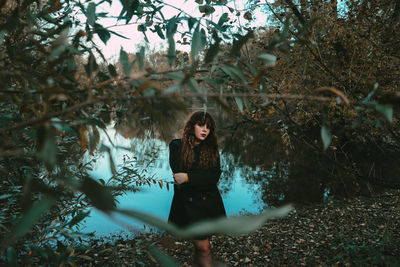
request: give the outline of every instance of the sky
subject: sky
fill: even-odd
[[[138,25],[145,21],[136,21],[133,18],[127,26],[124,21],[117,21],[117,19],[103,19],[97,20],[100,24],[128,38],[126,39],[113,35],[105,45],[98,37],[96,41],[106,58],[112,62],[118,61],[121,47],[129,53],[135,53],[139,50],[141,46],[145,46],[153,51],[166,50],[168,46],[166,41],[161,39],[157,34],[147,30],[146,34],[150,42],[146,44],[143,34],[137,30]],[[226,6],[234,8],[237,10],[241,10],[245,9],[245,4],[249,2],[245,0],[232,0],[225,6],[214,6],[215,12],[207,18],[217,23],[221,15],[226,12],[229,14],[230,19],[237,18],[239,23],[243,26],[264,26],[269,24],[267,12],[261,12],[261,8],[257,9],[253,12],[253,20],[250,22],[243,18],[244,12],[241,12],[240,16],[236,17],[235,13],[230,13]],[[161,10],[166,19],[168,19],[178,14],[180,9],[195,17],[202,17],[199,8],[199,4],[192,0],[163,0],[166,4]],[[105,3],[96,7],[96,13],[101,12],[106,12],[113,16],[118,17],[122,7],[119,0],[113,0],[111,5]],[[181,45],[176,42],[176,48],[181,51],[190,51],[190,45]],[[344,6],[344,0],[338,0],[339,8]],[[180,35],[178,33],[175,37],[175,41],[179,39]],[[82,15],[82,21],[86,21],[86,17]],[[271,4],[275,0],[267,0]],[[265,3],[265,1],[260,2]]]
[[[126,40],[113,34],[106,45],[97,38],[97,42],[102,50],[106,58],[112,61],[117,61],[121,47],[129,53],[135,53],[139,48],[145,44],[145,40],[143,34],[136,29],[138,25],[134,19],[130,22],[131,24],[125,25],[125,21],[118,21],[115,19],[102,19],[98,22],[105,27],[111,27],[110,29],[130,39]],[[165,0],[166,5],[163,7],[162,11],[166,19],[168,19],[179,13],[178,9],[171,7],[172,6],[176,7],[195,17],[201,17],[202,14],[199,11],[199,5],[193,0]],[[146,34],[149,40],[148,47],[152,50],[162,50],[167,48],[167,44],[166,41],[161,39],[157,34],[147,30]],[[96,8],[96,12],[108,12],[117,17],[122,8],[120,1],[113,1],[111,6],[106,3]],[[236,17],[234,13],[230,13],[226,7],[222,6],[215,6],[215,12],[207,18],[217,23],[219,18],[225,11],[229,13],[231,18]],[[267,15],[258,10],[254,14],[255,21],[251,22],[252,26],[262,23],[265,25],[267,21]],[[228,6],[233,7],[240,10],[244,9],[244,3],[248,1],[238,0],[228,2]],[[176,44],[176,49],[183,51],[190,51],[190,45],[184,45]],[[243,11],[238,20],[245,26],[247,21],[243,18]],[[176,35],[175,40],[179,39],[179,35]],[[273,0],[267,0],[270,2]]]

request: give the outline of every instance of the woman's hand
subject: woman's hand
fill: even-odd
[[[174,180],[179,184],[181,184],[188,181],[188,174],[186,173],[174,173],[173,176]]]

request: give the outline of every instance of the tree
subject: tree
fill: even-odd
[[[282,51],[277,54],[278,59],[277,64],[269,73],[270,89],[277,93],[312,94],[332,94],[337,96],[338,101],[333,101],[327,105],[303,101],[293,102],[285,101],[272,103],[263,110],[264,116],[259,114],[256,118],[262,118],[267,124],[274,116],[286,129],[290,161],[289,179],[299,180],[293,188],[299,190],[299,184],[305,184],[302,180],[306,179],[309,183],[316,174],[315,186],[327,187],[327,192],[333,195],[349,196],[356,192],[365,194],[369,193],[369,184],[376,184],[392,187],[399,187],[397,162],[393,159],[398,157],[399,149],[397,109],[398,89],[397,90],[399,57],[395,40],[398,36],[399,21],[392,18],[396,17],[396,3],[389,1],[378,1],[346,2],[346,6],[338,16],[331,16],[332,3],[320,3],[317,9],[313,8],[314,2],[302,2],[302,11],[290,1],[276,1],[274,6],[267,4],[274,18],[282,23],[282,29],[278,32],[260,34],[262,43],[270,44],[267,49],[277,48]],[[276,128],[277,124],[272,122],[269,127]],[[284,10],[286,18],[280,15]],[[288,23],[289,18],[295,22]],[[254,54],[261,53],[255,49]]]
[[[249,27],[235,23],[242,17],[250,22],[253,5],[243,14],[227,1],[196,1],[203,17],[194,17],[181,10],[173,17],[165,18],[162,7],[169,4],[158,0],[140,0],[120,1],[122,7],[118,19],[128,24],[135,22],[146,40],[148,31],[154,32],[168,43],[163,69],[148,67],[150,59],[142,48],[133,57],[121,48],[119,64],[110,64],[104,57],[95,39],[105,43],[117,32],[103,26],[100,19],[109,16],[97,8],[101,5],[109,5],[111,1],[88,2],[47,0],[1,1],[0,46],[1,111],[0,116],[0,164],[2,172],[1,207],[4,214],[0,222],[3,239],[3,253],[7,248],[10,262],[14,261],[15,248],[22,248],[17,254],[24,255],[24,250],[43,251],[42,243],[51,238],[59,241],[64,229],[75,226],[86,216],[85,207],[91,205],[106,212],[116,211],[114,195],[131,187],[133,180],[111,163],[114,177],[127,179],[118,184],[108,184],[96,181],[87,174],[88,165],[81,159],[84,153],[94,154],[98,150],[108,152],[109,148],[100,144],[99,136],[112,121],[118,131],[128,136],[142,136],[150,128],[156,136],[169,125],[169,118],[178,116],[194,99],[206,106],[212,101],[239,121],[267,129],[271,139],[286,146],[277,148],[266,141],[269,148],[280,150],[280,159],[291,164],[274,165],[273,158],[266,158],[264,162],[274,167],[278,177],[295,181],[294,186],[284,185],[285,192],[296,191],[299,181],[295,179],[318,169],[310,180],[310,186],[320,186],[322,177],[332,192],[360,191],[360,181],[397,183],[397,179],[387,180],[389,174],[399,174],[398,165],[391,160],[399,154],[398,107],[399,57],[399,4],[392,1],[347,1],[343,13],[338,12],[336,1],[277,1],[273,4],[265,3],[276,22],[274,27]],[[197,229],[181,230],[135,211],[116,210],[121,213],[134,217],[181,236],[187,236]],[[72,248],[59,244],[62,253],[49,258],[50,262],[68,263]],[[235,222],[216,224],[217,229],[204,228],[200,231],[234,231]],[[191,50],[188,56],[175,50],[177,41],[190,44]],[[251,158],[248,150],[237,150],[237,154],[251,166]],[[261,224],[269,215],[246,218]],[[217,6],[226,12],[213,18]],[[29,264],[29,257],[21,260]],[[258,147],[249,141],[249,146]]]
[[[100,18],[107,17],[107,13],[99,12],[97,7],[112,1],[95,1],[25,0],[23,1],[1,1],[0,46],[1,111],[0,116],[0,164],[2,172],[1,205],[2,215],[0,223],[2,240],[2,258],[10,263],[34,264],[40,258],[41,263],[66,264],[73,260],[73,249],[76,239],[71,235],[73,228],[88,215],[86,208],[92,206],[105,212],[116,211],[154,225],[177,235],[186,236],[212,231],[239,233],[245,232],[269,218],[280,214],[276,213],[217,223],[211,228],[180,230],[159,220],[136,211],[116,210],[115,195],[132,188],[132,182],[146,177],[128,175],[114,166],[109,148],[100,143],[100,132],[106,132],[107,125],[114,122],[118,130],[124,129],[130,135],[139,136],[142,132],[136,128],[158,129],[168,124],[169,119],[183,110],[182,100],[195,97],[204,98],[201,82],[210,84],[211,94],[225,83],[238,81],[245,85],[244,75],[237,67],[213,61],[217,56],[222,38],[227,42],[231,41],[227,13],[222,14],[216,23],[206,16],[214,12],[214,5],[226,5],[225,1],[208,1],[198,6],[205,18],[196,18],[182,12],[176,16],[166,19],[162,13],[163,1],[120,1],[122,9],[118,18],[128,23],[135,19],[140,22],[138,29],[146,36],[146,31],[151,30],[169,42],[167,61],[171,67],[167,70],[144,69],[144,49],[131,58],[123,49],[120,53],[120,67],[111,64],[105,59],[96,42],[96,37],[105,43],[114,35],[119,34],[101,25]],[[114,183],[108,184],[101,180],[96,181],[87,174],[90,164],[83,160],[84,153],[93,154],[97,151],[107,151],[110,155]],[[189,37],[191,45],[191,60],[182,60],[181,65],[177,66],[177,52],[175,48],[175,39],[178,34]],[[201,67],[204,58],[205,62],[219,69],[220,80],[207,78]],[[238,54],[241,48],[250,37],[250,33],[244,36],[236,35],[231,54]],[[214,93],[213,97],[227,109],[226,100]],[[239,229],[234,226],[243,221],[255,222]],[[143,71],[135,77],[131,77],[133,67]],[[50,245],[52,240],[57,241],[56,254]],[[182,24],[187,24],[184,32],[180,32]],[[203,53],[208,43],[208,52]],[[185,91],[185,87],[190,89],[190,94]]]

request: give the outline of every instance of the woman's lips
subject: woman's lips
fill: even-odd
[[[206,137],[206,134],[201,134],[202,137]]]

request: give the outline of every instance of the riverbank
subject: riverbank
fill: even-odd
[[[335,201],[303,207],[298,207],[285,218],[270,221],[257,231],[249,235],[237,236],[212,236],[211,241],[215,258],[228,266],[328,266],[332,265],[367,266],[375,265],[382,266],[400,266],[400,190],[391,190],[370,198],[361,197],[347,200]],[[191,256],[193,252],[193,246],[190,242],[177,240],[166,235],[146,234],[132,240],[119,240],[114,243],[101,244],[94,242],[90,248],[77,253],[77,265],[96,266],[157,266],[155,259],[147,252],[146,245],[154,244],[172,256],[182,266],[191,266]]]

